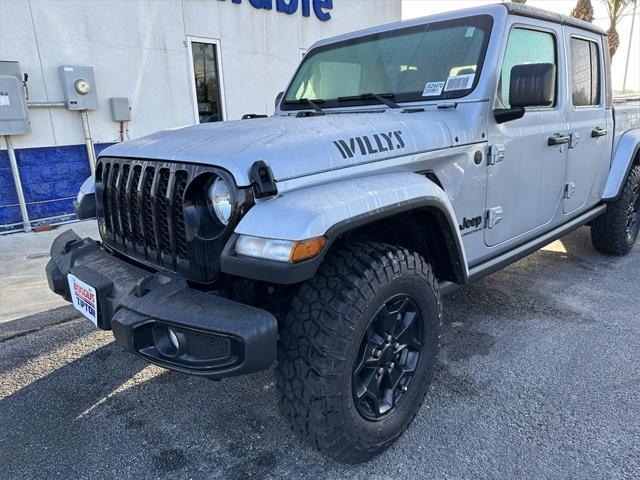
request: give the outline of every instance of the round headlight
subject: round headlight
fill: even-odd
[[[218,219],[223,225],[227,225],[232,213],[232,199],[230,190],[226,182],[219,176],[211,185],[209,189],[209,200],[214,211]]]

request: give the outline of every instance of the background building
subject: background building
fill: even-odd
[[[12,136],[29,216],[32,223],[65,221],[73,218],[72,202],[82,182],[90,173],[81,114],[59,106],[43,106],[47,103],[64,104],[60,66],[93,66],[98,108],[89,112],[91,137],[97,151],[124,138],[136,138],[158,130],[201,122],[238,119],[248,113],[265,114],[273,112],[275,95],[284,89],[305,51],[317,40],[374,25],[401,20],[401,0],[202,0],[126,1],[2,0],[0,4],[0,60],[19,61],[22,72],[28,74],[30,133]],[[5,146],[3,141],[0,146],[0,232],[22,229],[22,216]],[[113,120],[110,105],[111,97],[126,97],[131,108],[131,121],[122,123]]]
[[[317,40],[373,25],[500,1],[496,0],[0,0],[0,61],[19,61],[22,72],[28,74],[30,134],[12,136],[30,223],[54,223],[74,219],[72,202],[83,180],[90,174],[81,113],[65,109],[60,67],[86,66],[93,67],[97,108],[88,113],[91,137],[96,152],[115,142],[164,129],[200,122],[240,119],[246,113],[267,114],[273,112],[275,95],[284,88],[306,50]],[[612,63],[613,87],[620,93],[624,84],[634,93],[640,90],[640,11],[636,16],[633,42],[629,42],[633,17],[628,11],[618,26],[622,43]],[[4,142],[0,141],[0,233],[23,229],[19,201]],[[575,5],[575,0],[528,0],[529,5],[568,14]],[[131,107],[129,122],[113,120],[109,99],[123,97]],[[595,23],[606,29],[609,23],[602,1],[594,0]]]

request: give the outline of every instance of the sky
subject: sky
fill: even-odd
[[[403,0],[403,20],[432,14],[482,5],[499,3],[499,0]],[[632,8],[631,6],[617,27],[621,40],[620,47],[613,58],[612,67],[613,86],[616,93],[621,92],[623,87],[625,68],[630,36],[632,20]],[[640,1],[635,19],[630,59],[628,67],[627,84],[627,91],[640,92]],[[545,9],[568,15],[576,4],[576,0],[528,0],[527,5]],[[595,24],[607,30],[609,26],[609,21],[606,9],[602,0],[591,0],[594,7]]]

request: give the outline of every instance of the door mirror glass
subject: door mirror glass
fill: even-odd
[[[537,64],[527,64],[514,66],[511,71],[509,97],[509,103],[512,108],[525,107],[548,107],[553,105],[555,97],[555,86],[556,68],[554,64],[548,63],[539,63]]]

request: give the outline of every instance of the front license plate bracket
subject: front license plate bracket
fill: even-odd
[[[113,314],[112,309],[112,301],[111,297],[113,286],[112,282],[95,271],[83,265],[79,265],[70,270],[68,277],[72,276],[95,290],[96,321],[84,315],[100,329],[105,330],[111,330],[111,325],[110,320]],[[70,296],[69,300],[73,302],[74,298],[70,290]],[[74,302],[74,307],[83,313]]]

